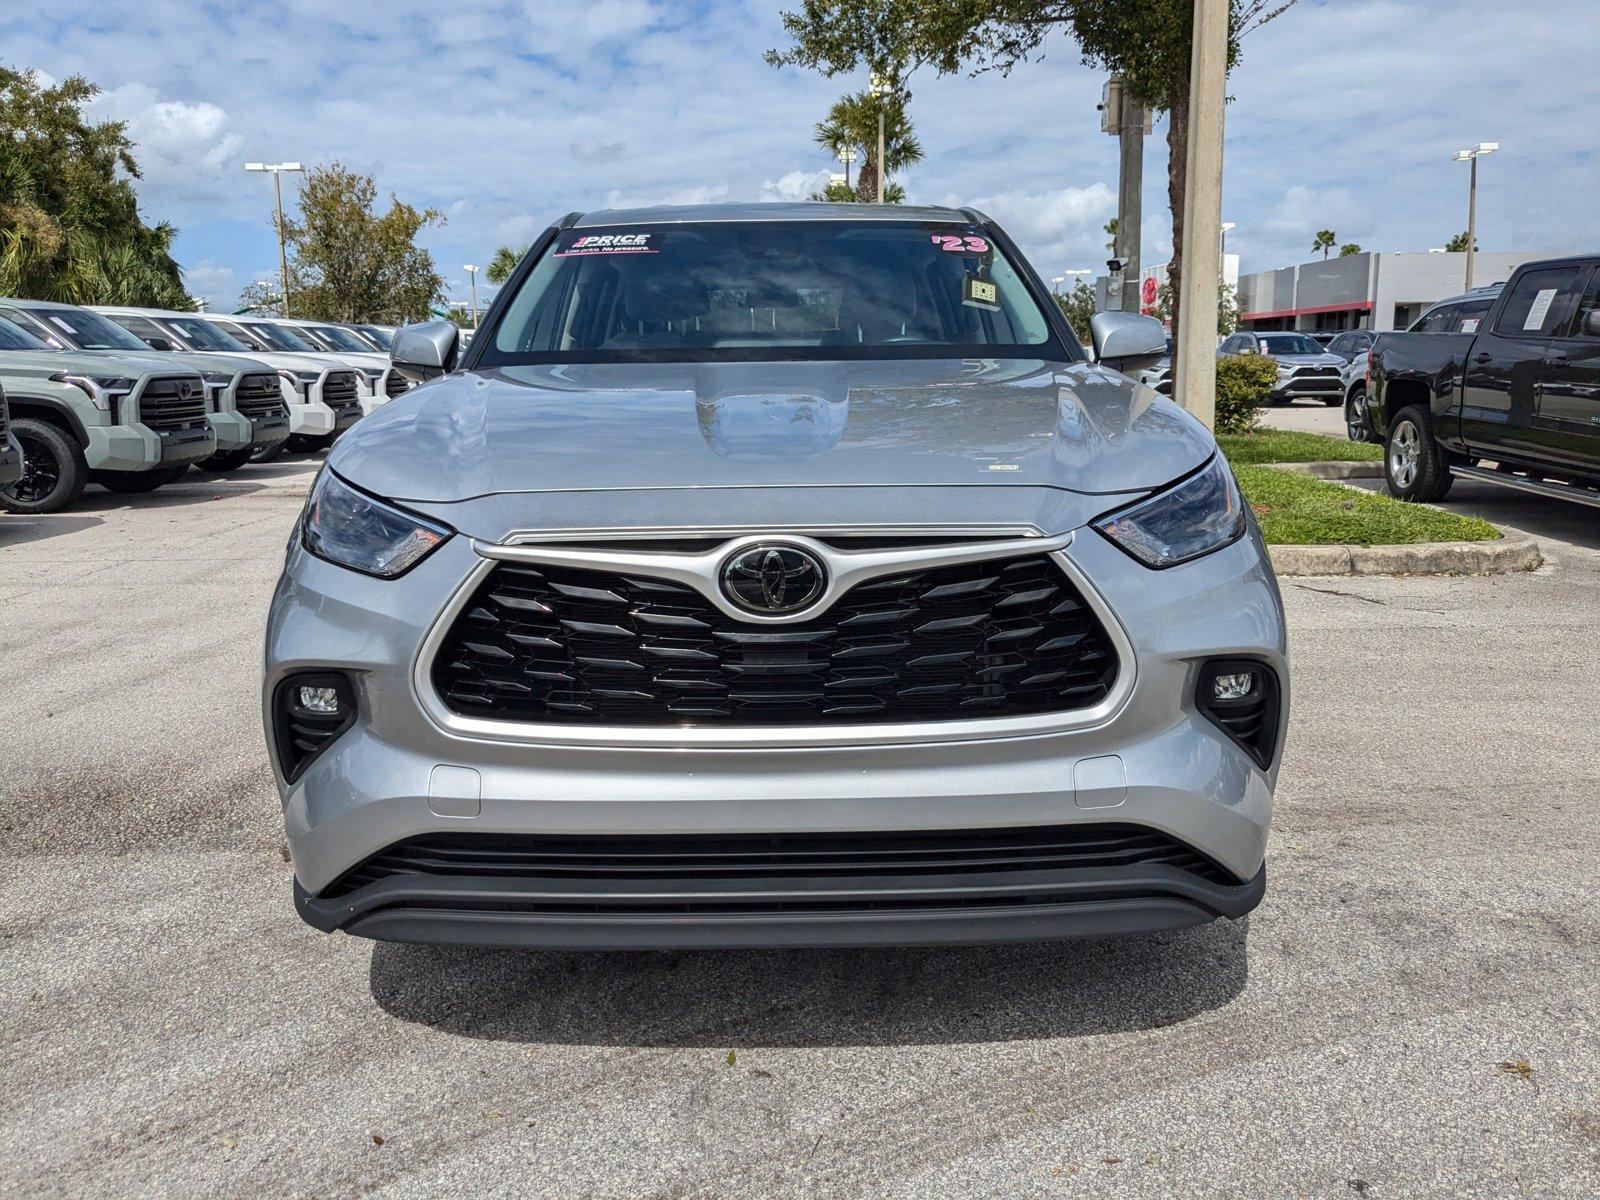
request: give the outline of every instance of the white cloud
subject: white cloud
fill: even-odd
[[[785,202],[804,201],[812,194],[820,191],[827,186],[832,173],[828,168],[813,171],[794,170],[786,173],[776,180],[767,179],[761,184],[757,197],[762,202]]]
[[[184,284],[190,293],[201,299],[205,308],[214,311],[227,311],[235,306],[241,289],[236,276],[234,268],[205,259],[183,270]]]
[[[135,82],[105,92],[90,103],[90,112],[98,118],[125,121],[144,179],[152,186],[175,185],[194,191],[238,169],[243,136],[231,130],[228,112],[214,103],[161,99],[158,92],[147,84]]]

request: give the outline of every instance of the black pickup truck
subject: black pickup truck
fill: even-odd
[[[1386,447],[1385,470],[1390,493],[1403,500],[1431,501],[1443,498],[1456,477],[1483,479],[1537,493],[1600,505],[1600,254],[1529,263],[1517,270],[1471,333],[1389,333],[1378,336],[1368,356],[1369,422]]]

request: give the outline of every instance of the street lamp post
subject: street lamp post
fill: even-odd
[[[1470,161],[1469,204],[1465,269],[1465,290],[1472,290],[1474,275],[1477,174],[1479,157],[1496,152],[1500,144],[1492,142],[1483,142],[1472,148],[1457,152],[1451,161]]]
[[[275,201],[275,218],[280,266],[280,288],[282,296],[283,317],[291,316],[289,290],[287,275],[285,241],[281,194],[281,172],[303,172],[303,164],[296,162],[271,164],[257,163],[245,163],[245,169],[250,172],[270,172],[273,177]]]
[[[877,175],[877,202],[881,204],[886,201],[885,129],[885,101],[893,90],[890,82],[886,77],[874,75],[871,80],[871,92],[877,100],[877,155],[876,159]]]
[[[850,168],[856,156],[856,148],[852,145],[846,145],[839,148],[838,156],[844,167],[844,182],[846,187],[850,188]]]
[[[471,282],[472,327],[475,332],[478,326],[478,305],[476,289],[476,276],[480,268],[473,264],[465,264],[462,268],[468,272]]]

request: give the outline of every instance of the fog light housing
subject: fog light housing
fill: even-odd
[[[1272,668],[1259,661],[1218,659],[1201,664],[1195,692],[1196,707],[1219,729],[1241,748],[1263,769],[1270,767],[1276,752],[1281,715],[1281,691],[1278,677]]]
[[[341,672],[300,673],[283,681],[275,689],[273,703],[274,740],[280,769],[288,783],[294,783],[328,747],[355,722],[357,714],[356,694],[352,681]]]

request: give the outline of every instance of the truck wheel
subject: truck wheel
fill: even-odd
[[[326,449],[332,445],[334,435],[316,435],[294,434],[288,440],[288,448],[292,451],[299,454],[312,454]]]
[[[1385,476],[1390,493],[1400,500],[1426,503],[1442,499],[1450,490],[1453,478],[1449,472],[1445,453],[1433,435],[1427,414],[1421,406],[1410,406],[1400,411],[1390,425],[1385,456]]]
[[[95,471],[91,480],[118,494],[144,494],[155,490],[178,479],[187,471],[189,463],[143,471]]]
[[[261,464],[270,462],[280,457],[286,448],[286,440],[280,440],[276,442],[259,444],[251,447],[249,461],[255,464]]]
[[[220,452],[199,460],[193,464],[200,471],[212,474],[224,474],[234,471],[252,461],[252,447],[245,447],[231,451]]]
[[[1348,438],[1354,442],[1374,442],[1378,440],[1370,424],[1366,411],[1367,397],[1365,385],[1359,385],[1351,389],[1345,401],[1345,416]]]
[[[24,473],[21,479],[0,489],[0,509],[17,514],[45,514],[59,511],[76,501],[81,495],[88,481],[89,473],[82,451],[74,439],[51,424],[33,418],[15,418],[10,429],[21,447],[24,461]]]

